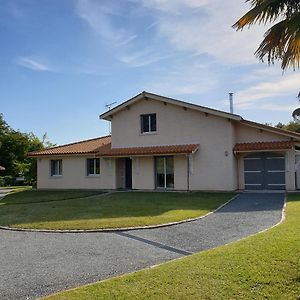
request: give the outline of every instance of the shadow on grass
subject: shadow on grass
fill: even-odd
[[[0,204],[10,205],[21,204],[28,204],[57,201],[77,199],[82,198],[103,194],[104,192],[100,190],[62,190],[58,191],[50,190],[26,190],[24,191],[16,192],[8,195],[3,198],[0,198]]]
[[[72,221],[84,223],[89,222],[96,222],[105,219],[109,219],[111,227],[122,227],[122,220],[131,219],[132,225],[157,224],[200,216],[218,207],[230,199],[234,195],[229,193],[185,193],[163,192],[123,192],[113,194],[106,196],[96,196],[84,199],[84,198],[70,200],[59,200],[48,202],[39,203],[15,204],[16,205],[4,204],[0,205],[0,226],[7,226],[34,223],[61,222],[68,222]],[[158,218],[154,222],[153,218]],[[162,220],[159,216],[163,216]]]

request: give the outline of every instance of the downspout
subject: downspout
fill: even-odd
[[[186,155],[187,161],[187,191],[190,191],[190,161],[189,157],[190,158],[189,154]]]
[[[238,157],[236,151],[233,151],[234,157],[236,158],[237,166],[237,190],[241,189],[240,188],[239,175],[240,168],[239,170],[239,162]]]

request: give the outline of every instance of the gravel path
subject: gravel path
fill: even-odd
[[[81,233],[75,234],[18,232],[0,230],[0,299],[32,299],[71,287],[88,283],[133,271],[224,244],[244,237],[270,227],[280,221],[285,194],[275,193],[240,194],[236,199],[217,212],[199,220],[187,223],[164,228],[130,231],[115,233]]]

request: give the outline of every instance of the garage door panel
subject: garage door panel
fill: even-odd
[[[262,190],[263,188],[262,189],[262,184],[245,184],[245,189],[248,190]]]
[[[245,172],[245,183],[250,184],[261,184],[263,180],[263,176],[262,172],[258,171],[260,172]]]
[[[257,153],[248,156],[244,158],[244,168],[245,188],[253,190],[262,189],[280,190],[285,189],[285,158],[283,155],[275,153]]]
[[[285,190],[285,184],[268,184],[266,188],[269,190]]]
[[[266,161],[266,170],[284,170],[285,168],[285,162],[284,157],[274,158],[268,158],[267,156]]]
[[[245,170],[250,171],[254,171],[261,170],[263,165],[263,162],[261,158],[246,158],[244,161],[244,166]]]
[[[285,184],[285,172],[267,172],[266,177],[266,183],[269,184]]]

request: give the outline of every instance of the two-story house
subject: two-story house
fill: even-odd
[[[102,114],[100,118],[111,122],[112,135],[28,153],[29,156],[37,158],[38,174],[37,185],[39,189],[134,189],[149,190],[160,189],[183,190],[203,190],[230,191],[240,189],[266,189],[295,190],[297,185],[297,150],[300,146],[300,134],[279,129],[245,120],[241,116],[196,105],[146,92],[142,92],[138,95]]]

